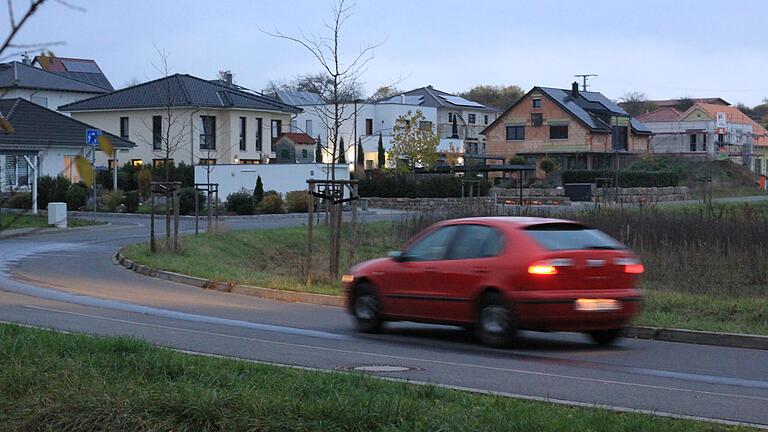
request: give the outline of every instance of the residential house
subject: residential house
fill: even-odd
[[[276,140],[290,125],[292,116],[300,112],[298,108],[221,81],[210,81],[184,74],[176,74],[60,107],[62,111],[70,112],[73,117],[134,142],[138,145],[129,152],[129,159],[134,164],[162,165],[168,159],[177,164],[183,161],[188,164],[249,164],[268,163],[276,159],[275,146]],[[103,156],[96,161],[102,165],[113,163]]]
[[[96,62],[91,59],[67,58],[46,56],[44,61],[42,56],[36,56],[32,63],[32,65],[53,73],[79,81],[84,82],[109,91],[114,91],[114,88]]]
[[[536,86],[482,131],[486,138],[486,154],[508,158],[521,155],[530,163],[538,163],[545,158],[550,158],[562,169],[593,169],[610,167],[617,160],[626,160],[648,151],[649,129],[599,92],[581,91],[574,81],[571,90]]]
[[[110,92],[112,88],[101,87],[72,77],[59,74],[35,67],[26,60],[20,62],[16,61],[0,64],[0,98],[11,99],[20,97],[46,108],[57,109],[58,106],[74,102]]]
[[[644,123],[653,133],[650,142],[650,151],[654,153],[671,154],[702,159],[729,159],[744,165],[757,174],[765,174],[768,154],[768,131],[737,108],[729,105],[698,102],[683,113],[671,108],[663,108],[638,116],[638,120]]]
[[[73,182],[79,181],[80,177],[74,162],[76,157],[83,154],[86,146],[86,130],[93,127],[78,120],[18,97],[13,99],[0,99],[0,114],[12,125],[13,131],[9,133],[0,131],[0,184],[3,192],[14,190],[29,190],[32,184],[35,162],[39,166],[38,174],[51,176],[64,175]],[[107,132],[106,136],[118,152],[133,149],[134,143]]]
[[[288,132],[280,135],[277,140],[275,146],[276,158],[275,163],[315,163],[316,139],[305,133]]]

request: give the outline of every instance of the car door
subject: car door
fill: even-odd
[[[430,293],[434,292],[436,286],[444,282],[437,268],[444,259],[459,228],[458,226],[445,226],[436,229],[414,243],[409,248],[403,252],[403,258],[396,266],[395,270],[388,275],[392,278],[388,288],[384,294],[385,307],[387,314],[406,318],[427,319],[435,316],[435,304],[430,297]]]
[[[470,322],[474,319],[472,306],[478,290],[487,286],[493,278],[495,272],[498,268],[498,257],[505,244],[504,234],[498,230],[489,226],[471,224],[461,225],[461,227],[452,243],[445,260],[435,263],[436,272],[440,274],[441,280],[440,284],[427,285],[427,290],[424,294],[435,299],[439,306],[431,310],[440,314],[436,319],[449,322]]]

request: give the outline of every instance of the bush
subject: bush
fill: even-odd
[[[618,171],[619,187],[658,187],[677,186],[679,182],[680,177],[678,173],[669,171],[658,171],[654,172],[646,171]],[[571,170],[562,172],[562,183],[595,183],[595,178],[614,178],[614,172],[610,170]]]
[[[138,182],[137,177],[142,167],[132,165],[130,162],[126,162],[119,170],[118,176],[119,178],[119,185],[123,190],[130,191],[138,189]]]
[[[115,212],[123,200],[123,194],[122,190],[118,189],[116,190],[104,193],[101,197],[100,203],[101,207],[105,208],[108,212]]]
[[[266,193],[264,198],[259,205],[259,209],[261,213],[268,214],[276,214],[285,213],[284,202],[282,198],[279,194],[275,193]]]
[[[194,165],[188,165],[184,162],[180,162],[178,166],[176,166],[175,171],[175,176],[173,180],[181,182],[183,188],[194,187]]]
[[[540,162],[540,166],[541,170],[548,174],[556,169],[556,165],[555,164],[551,159],[545,158]]]
[[[200,190],[196,192],[194,187],[184,187],[179,193],[179,212],[183,215],[193,215],[195,210],[195,192],[198,196],[198,206],[200,211],[204,210],[206,198]],[[181,169],[181,163],[179,167]]]
[[[128,191],[124,193],[122,202],[126,207],[127,212],[131,213],[135,213],[138,211],[140,200],[139,192],[135,190],[131,191]]]
[[[31,193],[25,192],[21,193],[16,193],[11,196],[8,202],[8,207],[18,209],[32,209],[32,197]]]
[[[516,165],[526,165],[527,163],[526,159],[524,157],[520,156],[514,156],[516,157],[512,157],[509,161],[509,164]]]
[[[43,176],[38,179],[38,207],[42,209],[46,209],[49,202],[66,202],[66,194],[71,182],[65,176],[60,175],[54,178],[50,176]]]
[[[227,211],[233,212],[239,215],[250,215],[255,214],[256,208],[253,196],[249,193],[244,191],[236,192],[231,194],[227,197],[225,206]]]
[[[139,172],[137,176],[138,189],[142,197],[148,197],[150,193],[151,184],[152,180],[152,173],[150,169],[144,166]]]
[[[67,205],[68,210],[79,210],[87,205],[89,191],[83,184],[79,183],[77,184],[72,184],[67,191],[66,195],[66,199]]]
[[[293,213],[304,213],[308,212],[309,204],[309,196],[307,191],[302,191],[291,191],[286,194],[286,203],[288,212]]]
[[[386,176],[373,179],[366,179],[360,180],[358,188],[360,196],[365,197],[400,198],[429,198],[462,197],[462,178],[451,176],[430,176],[411,178],[404,176]],[[487,193],[487,182],[481,182],[481,193]]]

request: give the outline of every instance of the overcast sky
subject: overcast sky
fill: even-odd
[[[625,1],[397,0],[358,0],[342,35],[342,45],[348,59],[364,45],[382,43],[364,78],[369,93],[380,84],[404,78],[399,87],[404,90],[429,85],[454,93],[479,84],[517,84],[527,91],[534,85],[568,88],[575,74],[596,73],[590,88],[616,100],[629,91],[643,91],[649,98],[700,97],[720,96],[733,103],[759,104],[768,94],[768,59],[766,31],[767,1]],[[64,40],[66,45],[52,47],[57,56],[94,58],[117,88],[132,78],[144,80],[159,77],[151,62],[158,60],[152,43],[168,51],[173,71],[213,79],[219,69],[232,69],[238,84],[258,90],[270,80],[289,79],[298,74],[320,71],[318,66],[306,52],[292,43],[262,34],[257,27],[293,34],[322,32],[330,17],[329,0],[205,0],[67,0],[86,9],[76,12],[50,0],[18,36],[17,43]],[[14,0],[18,12],[29,0]]]

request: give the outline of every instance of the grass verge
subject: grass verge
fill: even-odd
[[[19,214],[0,214],[0,230],[26,228],[44,228],[49,227],[47,216]],[[101,224],[103,222],[95,222],[91,220],[72,218],[68,218],[67,223],[68,227],[77,227]]]
[[[739,431],[745,428],[590,408],[584,408],[474,394],[435,387],[389,382],[360,375],[316,372],[224,359],[186,355],[127,338],[106,338],[64,334],[12,325],[0,325],[0,414],[0,430],[60,431],[122,430],[267,431],[409,431],[548,430],[632,431],[645,430],[683,431]]]

